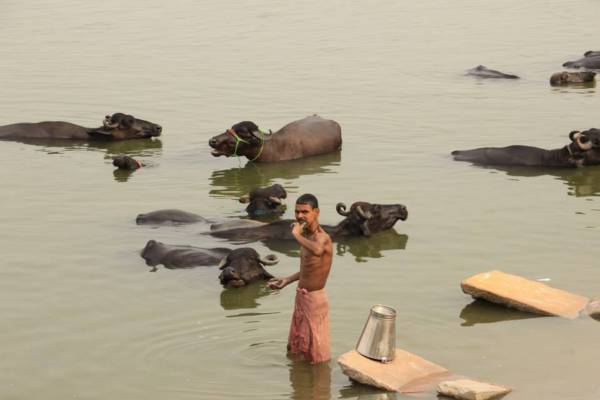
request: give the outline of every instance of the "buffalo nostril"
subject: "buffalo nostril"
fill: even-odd
[[[156,125],[158,126],[155,126],[155,130],[158,132],[161,132],[162,131],[162,127],[160,125]]]
[[[215,147],[217,143],[216,139],[212,138],[214,139],[210,139],[209,141],[209,145],[214,147],[214,145]]]

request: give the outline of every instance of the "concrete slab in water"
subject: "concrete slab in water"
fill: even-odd
[[[523,311],[552,316],[560,316],[572,319],[577,318],[588,302],[587,298],[554,288],[541,283],[518,276],[504,273],[500,271],[492,271],[478,274],[464,280],[461,284],[462,291],[476,298],[479,298]]]
[[[482,400],[495,399],[510,392],[510,388],[505,387],[484,382],[476,381],[468,379],[460,379],[458,380],[446,381],[439,383],[437,390],[440,394],[462,400]]]
[[[425,388],[426,381],[431,380],[434,387],[439,382],[448,379],[449,371],[445,368],[430,362],[416,355],[400,349],[396,349],[395,358],[394,360],[386,364],[364,357],[355,350],[350,351],[340,356],[337,361],[342,368],[342,372],[354,380],[361,383],[381,388],[389,391],[406,392],[416,392],[415,387]],[[418,383],[418,385],[410,385],[413,383]]]

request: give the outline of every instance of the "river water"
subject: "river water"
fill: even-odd
[[[0,124],[60,120],[96,127],[107,113],[125,112],[163,125],[161,140],[95,145],[0,143],[1,224],[0,241],[3,259],[0,275],[0,399],[219,399],[402,398],[349,382],[334,359],[354,347],[372,304],[382,303],[397,308],[397,345],[456,373],[513,387],[512,399],[596,399],[600,394],[598,371],[600,323],[589,319],[540,318],[475,301],[460,291],[460,280],[493,268],[535,279],[549,279],[548,284],[586,296],[599,295],[600,167],[564,171],[482,168],[450,159],[452,149],[523,144],[555,149],[566,144],[568,131],[600,126],[598,88],[550,88],[547,78],[565,62],[599,46],[595,25],[600,9],[598,1],[421,1],[417,2],[275,1],[148,1],[0,0]],[[274,294],[259,284],[238,290],[223,290],[215,267],[150,272],[138,254],[148,239],[201,246],[232,245],[200,234],[207,226],[136,227],[135,215],[162,208],[179,208],[219,220],[245,215],[236,198],[254,186],[281,183],[289,191],[287,217],[292,217],[292,201],[303,192],[315,193],[321,201],[321,222],[333,224],[342,218],[335,213],[336,202],[402,203],[409,209],[409,218],[386,233],[338,244],[328,288],[331,305],[332,362],[315,368],[285,358],[285,345],[295,292],[291,287]],[[340,122],[345,140],[341,153],[273,165],[246,164],[244,160],[211,157],[207,140],[242,119],[273,129],[313,113]],[[269,269],[276,275],[289,275],[299,267],[294,245],[276,249],[252,242],[261,255],[274,252],[282,261]],[[113,174],[112,155],[130,153],[150,165],[130,175]],[[478,64],[521,76],[521,80],[480,80],[463,74]]]

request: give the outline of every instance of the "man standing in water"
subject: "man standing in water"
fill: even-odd
[[[321,227],[318,220],[319,212],[317,197],[311,194],[304,194],[297,199],[295,207],[295,217],[297,222],[292,224],[292,234],[301,246],[300,257],[300,271],[288,277],[280,278],[273,278],[267,285],[272,289],[281,289],[293,282],[298,280],[294,312],[292,318],[288,342],[288,351],[294,354],[299,354],[312,364],[323,362],[330,359],[329,310],[328,300],[324,289],[330,270],[332,262],[332,242],[330,237]]]

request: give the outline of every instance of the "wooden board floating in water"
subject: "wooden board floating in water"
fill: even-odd
[[[461,282],[462,291],[474,297],[482,299],[526,312],[552,316],[559,316],[572,319],[577,318],[588,303],[589,299],[563,290],[553,288],[540,282],[534,281],[515,275],[508,274],[500,271],[490,271],[475,275]]]

